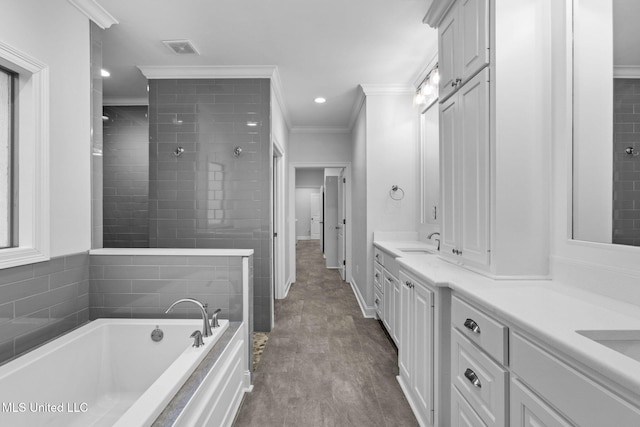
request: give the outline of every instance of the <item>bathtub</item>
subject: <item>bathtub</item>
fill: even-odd
[[[202,320],[160,319],[97,319],[0,367],[0,426],[149,426],[161,415],[171,418],[170,424],[181,425],[199,420],[206,425],[230,425],[242,395],[245,382],[243,369],[245,350],[241,326],[230,340],[224,333],[229,327],[228,320],[220,320],[220,327],[213,330],[213,336],[204,338],[205,345],[198,348],[192,347],[191,333],[202,328]],[[176,405],[172,400],[188,381],[195,392],[184,402]],[[152,340],[151,334],[157,326],[163,331],[163,339],[156,342]],[[225,397],[217,411],[211,397],[219,398],[221,393]],[[181,409],[176,414],[166,413],[170,403]],[[225,335],[225,349],[213,345]],[[204,373],[201,364],[214,367]],[[201,378],[193,385],[196,375]],[[208,360],[216,353],[215,361]],[[230,390],[220,389],[226,385]]]

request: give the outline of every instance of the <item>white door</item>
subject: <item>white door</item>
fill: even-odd
[[[321,197],[322,197],[321,193],[312,193],[310,196],[310,209],[311,219],[310,238],[315,240],[320,239],[321,226]]]
[[[338,256],[339,270],[342,280],[345,280],[346,266],[346,252],[345,247],[346,239],[345,240],[346,231],[346,179],[344,175],[345,172],[343,168],[339,176],[338,189],[338,241],[337,245],[338,251]]]
[[[324,250],[326,261],[326,267],[335,269],[339,267],[338,258],[338,176],[326,176],[325,178],[324,231]]]

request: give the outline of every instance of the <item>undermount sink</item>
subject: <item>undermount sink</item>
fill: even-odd
[[[417,253],[430,254],[430,255],[435,253],[432,250],[424,248],[399,248],[398,250],[405,253]]]
[[[640,362],[640,330],[578,330],[577,333],[615,351]]]

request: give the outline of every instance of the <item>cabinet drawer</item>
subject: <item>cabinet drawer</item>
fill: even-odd
[[[508,328],[465,302],[456,297],[452,297],[452,324],[456,328],[465,336],[485,351],[496,360],[503,365],[508,365]]]
[[[384,256],[385,256],[384,252],[376,247],[374,247],[374,261],[378,262],[379,264],[384,265],[385,263],[385,261]]]
[[[510,347],[512,366],[512,372],[548,402],[569,418],[572,422],[580,426],[640,426],[640,409],[624,399],[598,384],[593,380],[551,354],[516,333],[512,333]]]
[[[382,294],[383,292],[383,285],[382,287],[383,279],[383,268],[379,265],[376,263],[374,263],[374,283],[375,285]]]
[[[452,393],[451,406],[451,427],[486,427],[486,425],[471,407],[467,401],[462,396],[455,387],[452,386],[451,393]]]
[[[381,290],[376,288],[374,294],[374,300],[375,310],[377,314],[380,319],[383,319],[383,295]]]
[[[452,361],[451,372],[453,385],[470,404],[487,426],[495,427],[506,425],[506,406],[508,373],[501,367],[464,337],[457,329],[452,328]]]

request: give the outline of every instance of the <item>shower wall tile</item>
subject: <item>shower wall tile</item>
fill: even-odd
[[[254,283],[256,296],[265,297],[261,304],[253,304],[258,312],[254,319],[256,330],[266,331],[270,330],[270,313],[272,301],[271,270],[271,192],[270,81],[266,79],[168,79],[150,81],[149,130],[149,246],[154,247],[204,248],[246,248],[254,250]],[[177,147],[182,147],[185,151],[179,158],[173,154]],[[243,150],[238,158],[233,154],[236,146]]]
[[[149,247],[149,131],[147,106],[105,106],[103,112],[106,119],[103,124],[104,153],[103,214],[103,246],[108,248],[113,247]]]
[[[625,152],[626,147],[632,147],[640,151],[640,95],[640,79],[614,79],[614,119],[613,124],[614,130],[613,153],[613,234],[612,239],[613,243],[640,246],[640,157],[630,157]]]
[[[81,253],[51,259],[45,262],[0,270],[0,364],[49,340],[87,321],[89,309],[89,253]]]
[[[90,255],[90,268],[92,279],[90,283],[89,308],[91,320],[102,317],[149,318],[201,318],[200,310],[187,304],[179,306],[170,314],[164,314],[165,310],[176,300],[189,297],[209,304],[210,309],[222,308],[221,318],[229,318],[234,321],[242,321],[242,257],[192,256],[144,256]]]

